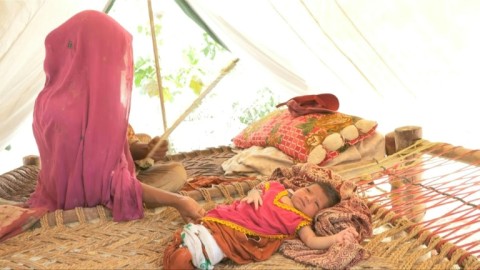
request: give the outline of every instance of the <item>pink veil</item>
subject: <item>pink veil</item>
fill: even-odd
[[[142,191],[139,181],[135,178],[134,167],[126,138],[131,96],[133,74],[132,37],[123,27],[106,14],[96,11],[84,11],[75,15],[48,35],[45,41],[46,55],[44,66],[46,77],[45,86],[36,99],[33,120],[33,131],[40,153],[41,167],[36,188],[29,201],[31,207],[45,207],[52,211],[58,209],[71,209],[77,207],[92,207],[98,205],[103,205],[113,210],[113,217],[115,221],[143,218]]]

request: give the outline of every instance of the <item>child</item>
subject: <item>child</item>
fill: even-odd
[[[193,269],[194,267],[202,269],[211,269],[224,258],[228,258],[239,264],[245,264],[250,262],[267,260],[272,254],[276,252],[284,240],[293,238],[297,235],[307,246],[313,249],[326,249],[336,242],[354,241],[358,234],[354,229],[346,229],[337,234],[323,237],[316,236],[312,228],[312,219],[316,213],[325,208],[333,206],[340,201],[340,195],[331,185],[323,182],[317,182],[292,192],[276,181],[268,181],[251,190],[245,198],[234,202],[230,205],[220,205],[208,212],[205,217],[200,219],[200,224],[186,224],[183,229],[176,232],[172,243],[165,249],[163,262],[165,269]]]

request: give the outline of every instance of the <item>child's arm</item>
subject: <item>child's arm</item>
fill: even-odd
[[[258,210],[259,205],[263,205],[263,200],[262,198],[265,192],[270,189],[270,185],[274,182],[268,181],[259,183],[256,187],[255,187],[250,190],[247,194],[241,201],[246,203],[249,204],[253,203],[256,211],[257,210]]]
[[[312,249],[327,249],[335,243],[339,243],[349,241],[356,241],[358,234],[352,227],[346,229],[334,235],[326,236],[317,236],[314,232],[310,226],[305,226],[300,229],[298,233],[300,238],[302,242],[306,244],[306,246]]]
[[[254,203],[255,209],[256,210],[258,210],[258,206],[263,204],[262,196],[262,192],[260,189],[254,188],[252,189],[251,189],[243,199],[240,200],[243,202],[245,202],[249,204]]]

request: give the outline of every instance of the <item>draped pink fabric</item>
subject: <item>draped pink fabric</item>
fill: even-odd
[[[92,207],[101,204],[113,210],[113,219],[117,221],[143,218],[142,190],[134,172],[134,164],[130,154],[126,138],[131,96],[133,74],[132,37],[122,26],[106,14],[96,11],[82,11],[71,18],[50,33],[45,39],[46,55],[44,66],[46,77],[45,86],[36,99],[33,120],[33,131],[39,150],[41,165],[37,186],[29,201],[31,207],[45,207],[52,211],[58,209],[71,209],[77,207]]]

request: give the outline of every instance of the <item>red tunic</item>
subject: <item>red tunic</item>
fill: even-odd
[[[298,230],[304,226],[311,224],[311,218],[293,207],[281,202],[281,198],[288,195],[288,192],[283,185],[275,181],[270,181],[262,185],[262,195],[263,205],[259,207],[256,211],[254,205],[238,200],[230,205],[220,205],[211,211],[201,220],[220,223],[249,235],[253,235],[271,238],[284,238],[294,236]]]
[[[293,207],[281,202],[281,198],[288,195],[288,191],[279,182],[271,181],[261,185],[263,205],[256,210],[253,205],[238,200],[230,205],[219,205],[214,209],[209,211],[206,216],[201,219],[201,223],[209,230],[226,257],[238,264],[244,264],[257,261],[263,261],[269,259],[278,249],[285,239],[293,238],[298,230],[304,226],[311,224],[311,218]],[[193,265],[190,263],[191,255],[186,247],[181,245],[181,230],[178,230],[173,237],[173,241],[166,249],[164,253],[164,269],[194,269]]]

